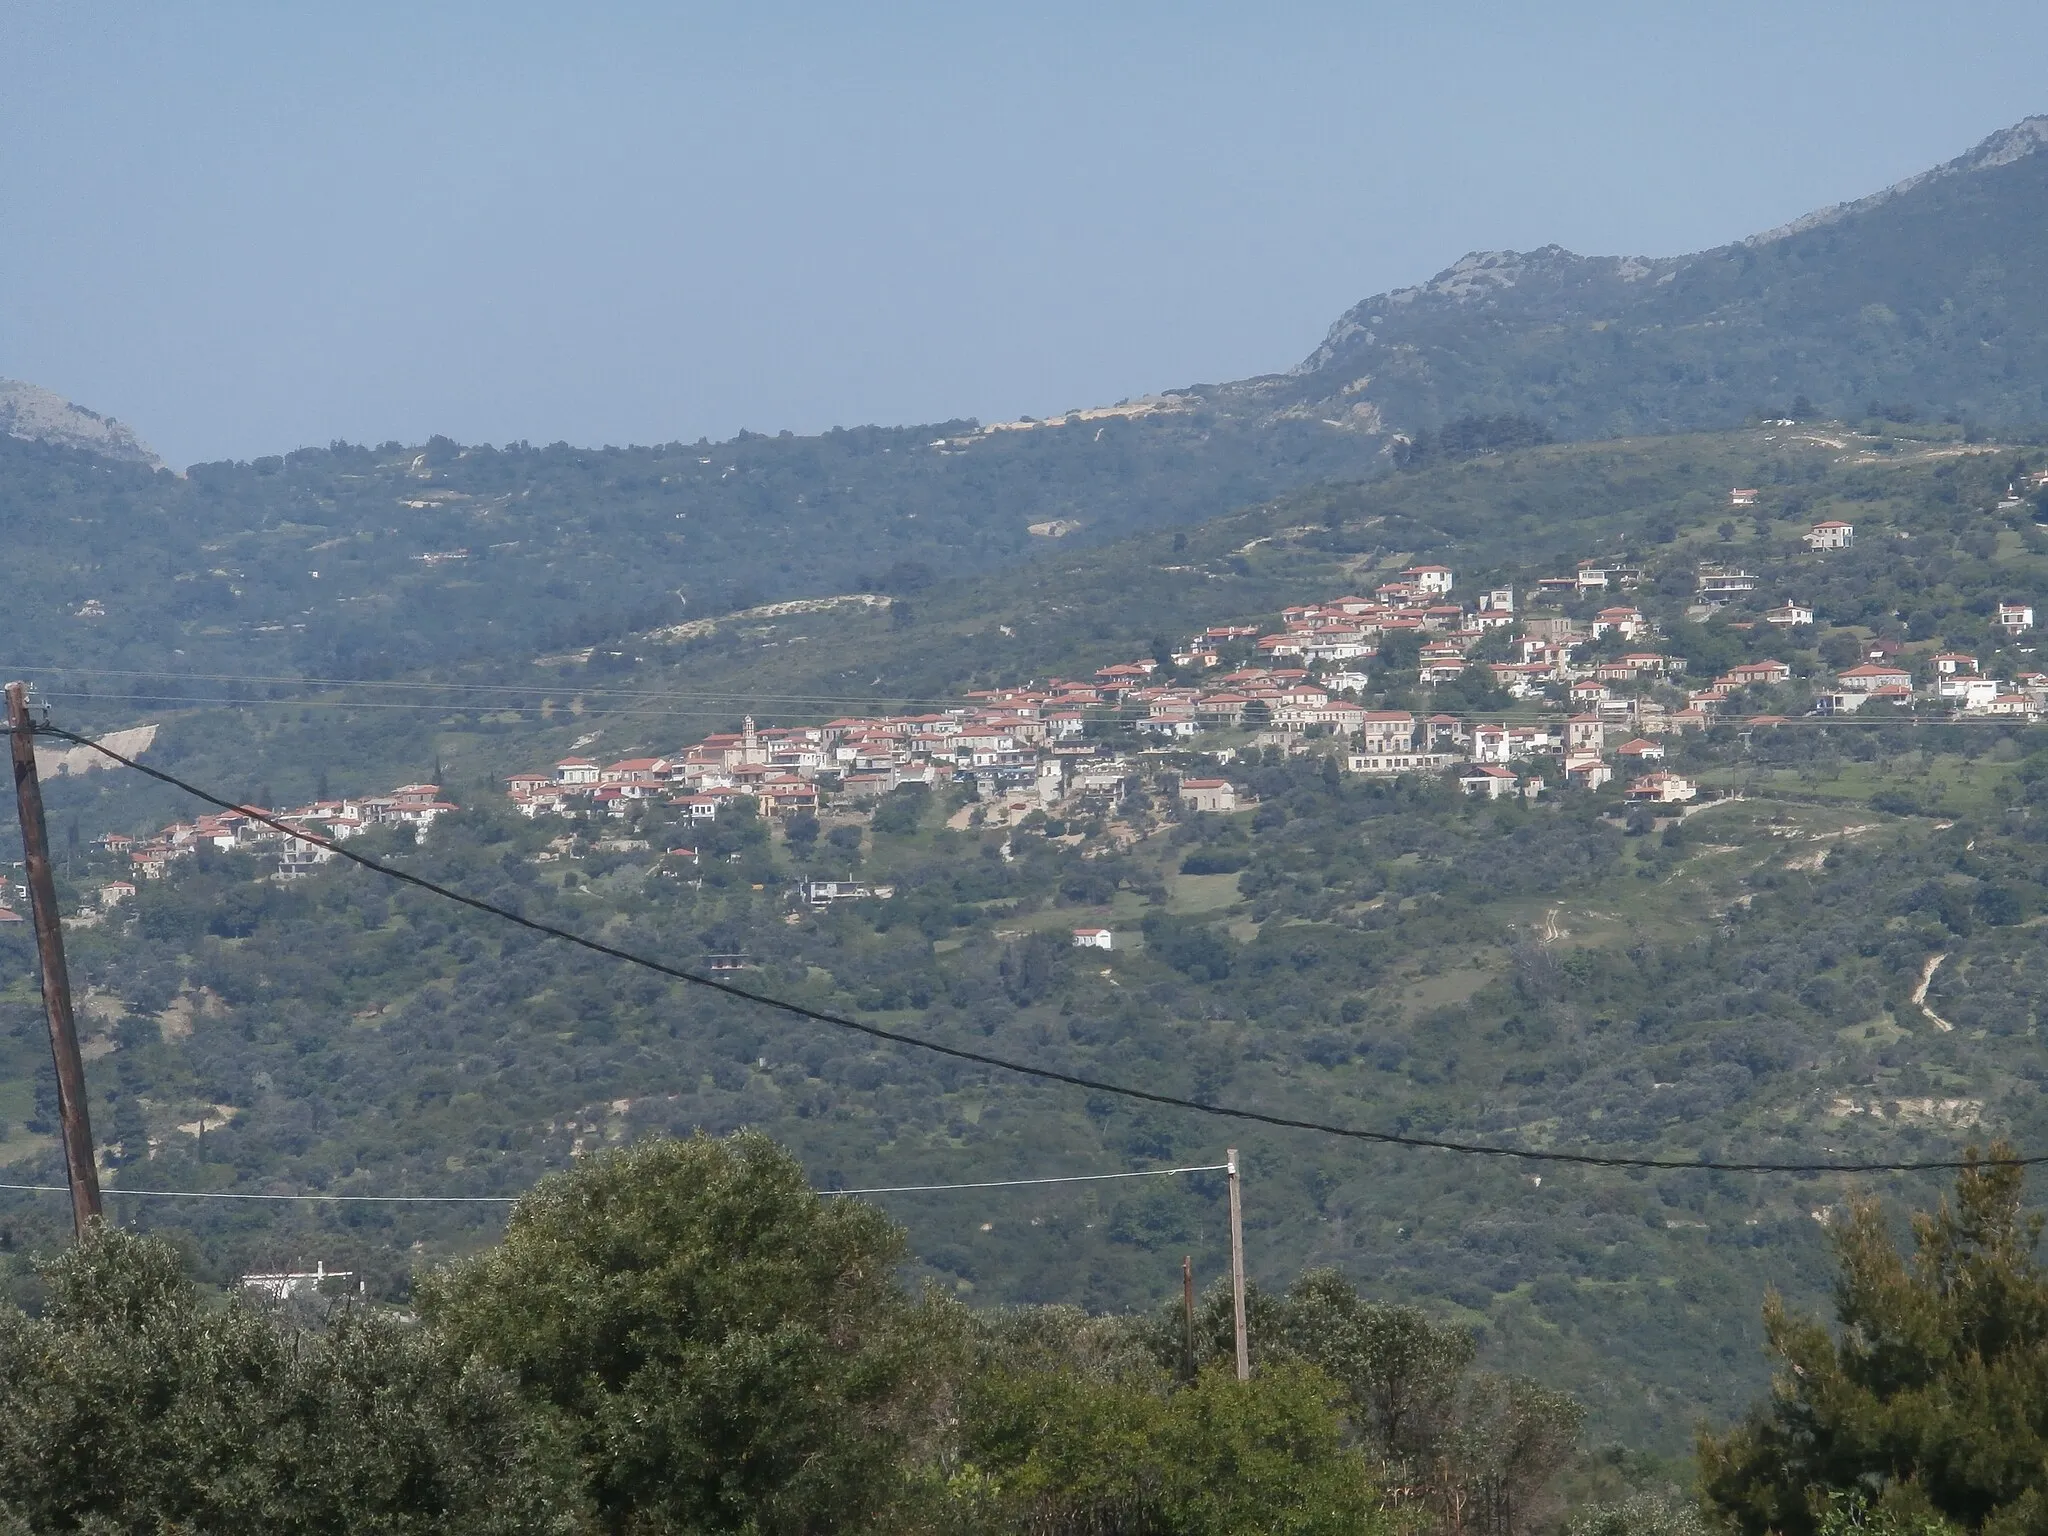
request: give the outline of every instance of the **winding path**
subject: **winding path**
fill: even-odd
[[[1946,952],[1938,952],[1929,957],[1924,966],[1918,983],[1911,997],[1911,1001],[1940,1031],[1949,1032],[1955,1027],[1950,1022],[1942,1018],[1927,1005],[1925,1000],[1934,974],[1946,957]]]

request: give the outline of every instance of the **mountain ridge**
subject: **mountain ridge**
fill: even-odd
[[[87,450],[120,462],[161,467],[161,458],[125,424],[69,400],[46,388],[24,381],[0,378],[0,431],[19,439]]]
[[[1753,412],[1804,394],[1828,413],[1855,416],[1869,399],[2011,423],[2048,417],[2048,312],[2034,300],[2043,275],[2033,249],[2048,211],[2048,185],[2038,153],[2048,141],[2048,117],[2034,116],[1990,136],[1964,155],[1866,196],[1817,210],[1771,230],[1692,254],[1665,257],[1580,255],[1561,246],[1470,252],[1425,282],[1372,295],[1339,316],[1318,346],[1290,370],[1191,391],[1213,404],[1275,417],[1309,416],[1366,434],[1407,435],[1465,414],[1524,413],[1540,416],[1561,435],[1585,438],[1728,427]]]

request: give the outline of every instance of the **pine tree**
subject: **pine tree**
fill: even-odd
[[[1844,1503],[1875,1493],[1874,1524],[1927,1529],[1946,1523],[2000,1535],[2039,1530],[2048,1519],[2048,1274],[2033,1256],[2043,1221],[2021,1212],[2023,1169],[2008,1163],[2014,1151],[2000,1142],[1986,1160],[1972,1147],[1953,1200],[1914,1217],[1911,1257],[1898,1251],[1876,1199],[1859,1200],[1834,1238],[1839,1267],[1836,1333],[1815,1319],[1792,1316],[1774,1293],[1764,1306],[1769,1346],[1785,1367],[1769,1398],[1724,1437],[1703,1434],[1699,1444],[1702,1490],[1709,1505],[1743,1533],[1810,1536],[1842,1527]]]

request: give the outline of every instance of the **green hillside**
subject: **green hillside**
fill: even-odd
[[[164,726],[148,760],[265,804],[374,789],[436,771],[466,808],[415,850],[379,833],[366,845],[463,889],[673,962],[744,953],[748,985],[881,1024],[1151,1089],[1365,1126],[1532,1145],[1764,1159],[1936,1157],[1987,1131],[2044,1143],[2028,933],[2048,906],[2038,842],[2048,740],[2023,720],[1939,727],[1871,720],[1673,737],[1673,767],[1743,796],[1662,820],[1627,811],[1613,789],[1488,806],[1432,780],[1365,781],[1315,749],[1288,759],[1227,733],[1149,760],[1156,771],[1194,771],[1222,744],[1248,806],[1231,817],[1182,815],[1159,788],[1077,818],[998,831],[956,795],[902,791],[868,822],[836,816],[802,840],[742,818],[702,829],[658,805],[621,825],[515,817],[496,781],[594,734],[604,755],[675,749],[744,712],[794,722],[1123,660],[1190,631],[1353,589],[1423,556],[1457,565],[1461,587],[1548,574],[1598,550],[1641,551],[1640,601],[1703,673],[1772,653],[1793,665],[1781,713],[1840,633],[1977,649],[1994,670],[2028,666],[2027,642],[1992,634],[1986,606],[2048,582],[2028,511],[1998,505],[2025,457],[1941,440],[1756,431],[1532,449],[1306,491],[1230,516],[990,575],[935,580],[897,608],[733,619],[707,635],[532,665],[433,669],[372,690],[238,683],[247,703],[169,711],[51,690],[61,721]],[[817,1183],[847,1187],[1121,1170],[1245,1150],[1253,1267],[1275,1285],[1317,1262],[1480,1331],[1483,1358],[1581,1394],[1598,1437],[1676,1453],[1698,1415],[1726,1416],[1762,1383],[1757,1305],[1766,1284],[1811,1299],[1824,1283],[1823,1223],[1864,1180],[1552,1170],[1376,1149],[1089,1097],[831,1033],[541,942],[343,867],[280,886],[244,855],[201,855],[70,941],[89,999],[94,1110],[118,1186],[500,1192],[632,1134],[755,1125],[795,1148]],[[891,1197],[925,1273],[961,1297],[1142,1308],[1173,1292],[1184,1251],[1206,1278],[1222,1268],[1219,1185],[1204,1175],[1145,1187]],[[320,1256],[399,1296],[419,1258],[471,1248],[494,1230],[489,1213],[162,1206],[136,1217],[187,1239],[211,1276]],[[0,1158],[15,1175],[54,1174],[44,1047],[25,938],[0,936]],[[120,870],[91,840],[193,813],[169,791],[101,773],[50,786],[68,903]],[[1754,564],[1762,602],[1805,597],[1837,627],[1789,634],[1684,619],[1702,557]],[[858,875],[895,895],[814,911],[789,901],[795,879]],[[18,1195],[5,1204],[9,1262],[56,1236],[57,1207]],[[1794,535],[1847,508],[1866,534],[1844,558],[1809,555]],[[1077,925],[1112,926],[1130,946],[1101,957],[1066,942]],[[1442,704],[1389,675],[1373,703]],[[1757,486],[1757,507],[1729,514],[1731,484]],[[1931,1178],[1874,1185],[1924,1202]]]
[[[1142,528],[1196,521],[1287,488],[1372,465],[1378,444],[1313,422],[1258,425],[1195,411],[1105,419],[1087,426],[979,433],[972,423],[626,448],[341,444],[243,463],[194,465],[187,476],[0,434],[0,533],[15,591],[0,615],[0,657],[16,666],[58,662],[114,668],[372,678],[458,663],[511,663],[770,601],[847,592],[914,593],[940,577],[1013,565],[1059,546],[1101,544]]]

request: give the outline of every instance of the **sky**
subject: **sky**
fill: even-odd
[[[1290,367],[1358,299],[1429,277],[1469,250],[1562,245],[1587,253],[1677,254],[1741,237],[1931,167],[2047,104],[2048,6],[2004,3],[1408,4],[1175,3],[602,5],[71,3],[0,3],[0,376],[27,379],[125,421],[175,465],[347,440],[646,443],[757,431],[1036,415]]]

